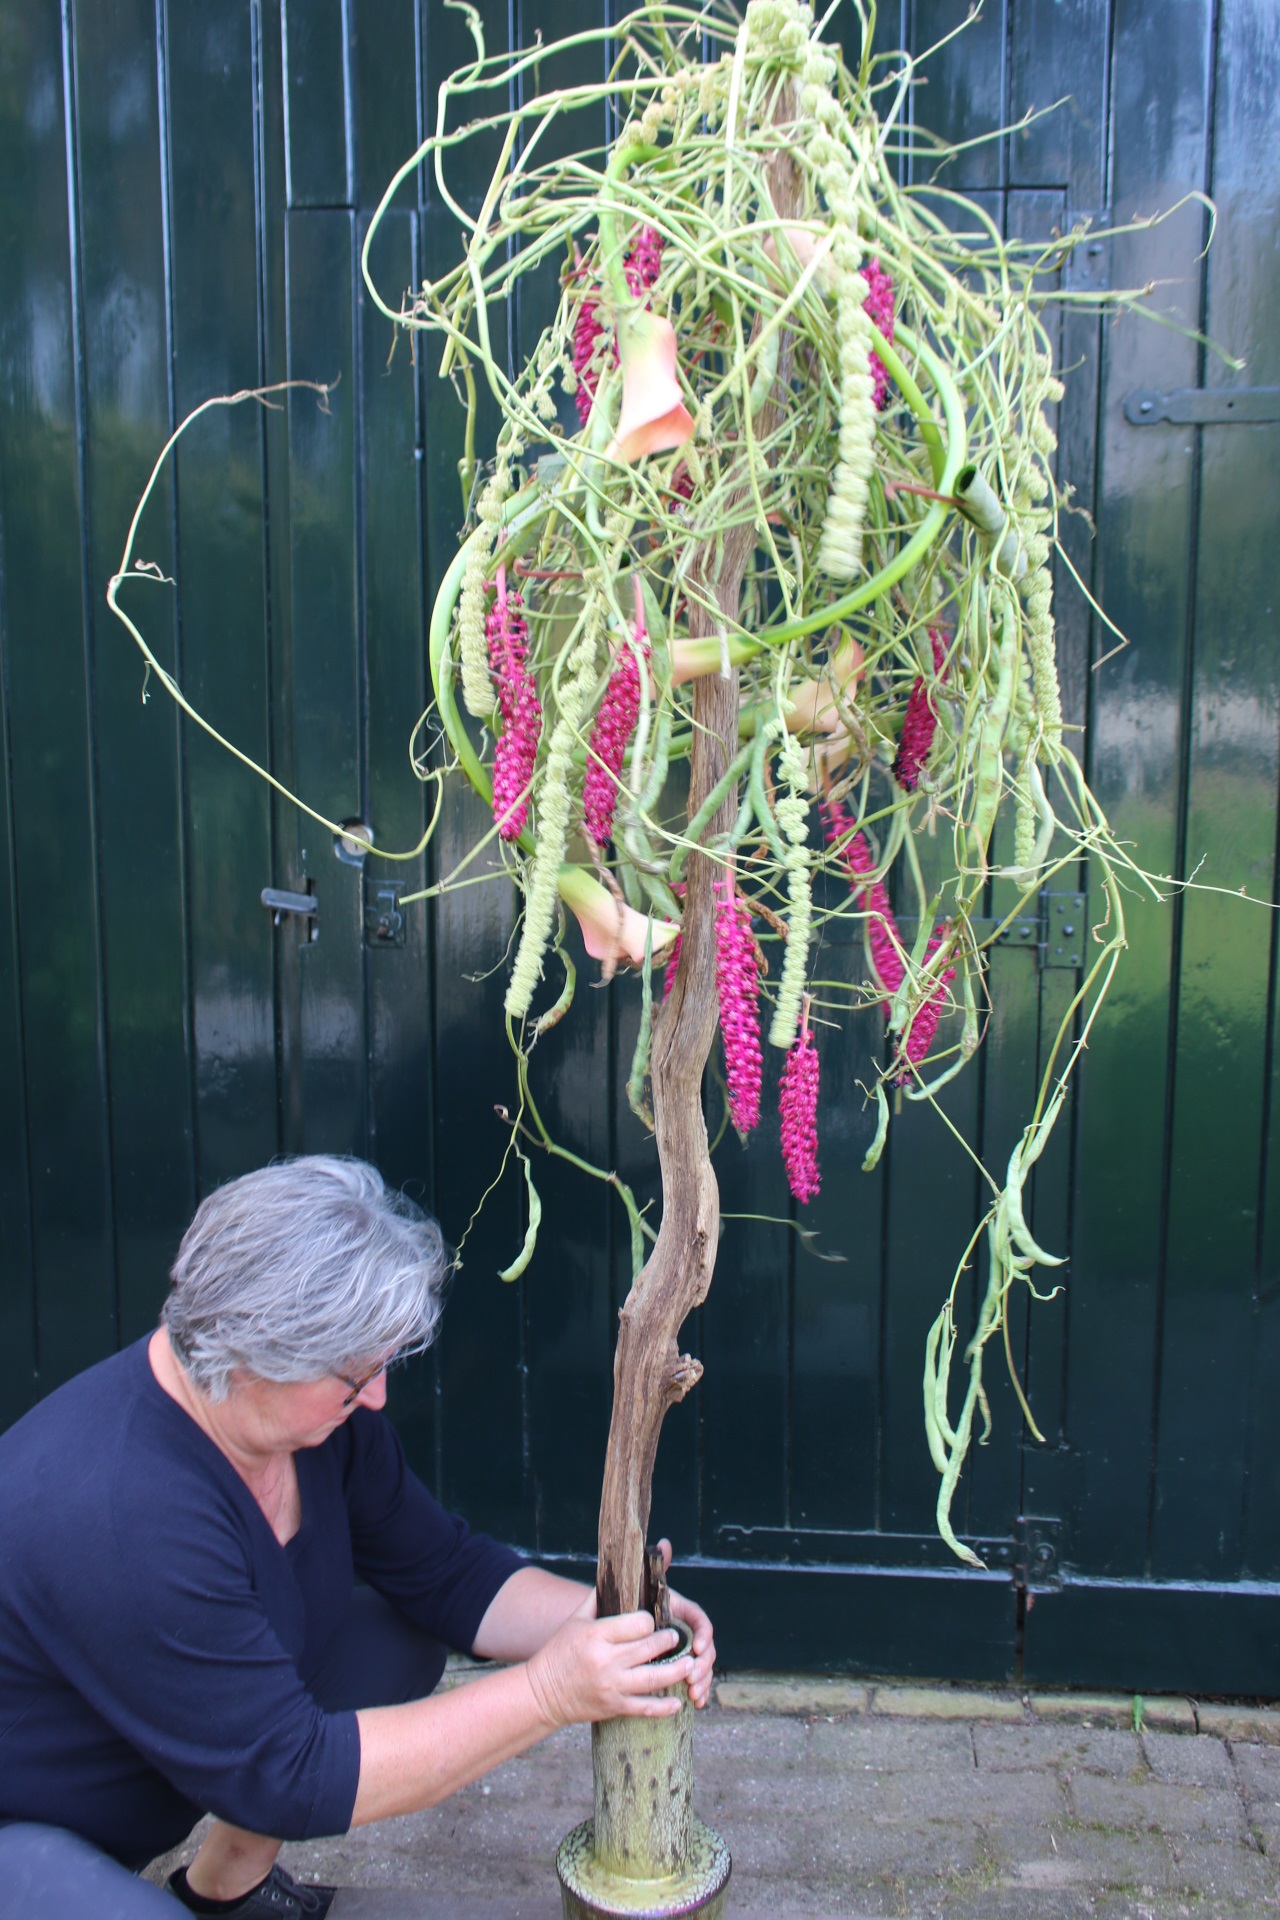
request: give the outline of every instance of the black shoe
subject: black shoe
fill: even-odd
[[[263,1882],[240,1900],[232,1903],[195,1902],[200,1898],[188,1887],[185,1868],[175,1869],[166,1882],[166,1888],[193,1912],[217,1917],[221,1920],[323,1920],[336,1893],[336,1887],[297,1883],[288,1872],[277,1864]]]

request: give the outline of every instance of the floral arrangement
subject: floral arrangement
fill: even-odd
[[[673,1334],[711,1280],[717,1213],[697,1093],[718,1020],[731,1125],[773,1125],[796,1203],[820,1191],[819,1082],[825,1035],[856,1007],[883,1006],[886,1042],[871,1090],[879,1121],[865,1167],[876,1165],[896,1099],[928,1103],[978,1052],[988,1008],[986,950],[1057,872],[1091,858],[1105,899],[1091,957],[1046,1064],[1038,1098],[926,1340],[923,1417],[939,1478],[938,1527],[963,1560],[950,1506],[984,1398],[984,1349],[1007,1326],[1011,1291],[1057,1261],[1030,1234],[1022,1197],[1125,941],[1119,871],[1139,872],[1112,840],[1065,733],[1056,669],[1050,568],[1063,499],[1055,482],[1053,412],[1063,392],[1043,317],[1054,273],[1084,231],[1032,248],[1006,244],[983,212],[938,188],[903,188],[895,167],[914,67],[904,54],[873,61],[868,16],[856,69],[823,40],[805,0],[751,0],[744,13],[651,0],[614,25],[522,53],[489,55],[470,7],[475,58],[440,87],[437,129],[390,183],[364,246],[366,284],[396,324],[434,334],[467,410],[464,538],[441,583],[429,629],[430,668],[445,751],[419,753],[423,779],[467,778],[492,809],[491,840],[523,901],[505,1005],[524,1101],[510,1137],[530,1184],[531,1232],[508,1278],[528,1261],[539,1213],[527,1152],[528,1060],[537,1037],[568,1010],[577,976],[565,935],[570,914],[603,970],[640,969],[645,1007],[629,1085],[633,1109],[658,1132],[665,1214],[656,1235],[627,1192],[639,1307],[663,1296],[665,1319],[637,1345],[665,1352],[658,1415],[698,1377]],[[423,163],[466,236],[458,265],[391,306],[369,279],[369,245],[397,188]],[[525,366],[511,373],[489,325],[528,274],[559,273],[559,307]],[[969,1375],[955,1419],[949,1398],[958,1280],[986,1236],[987,1290],[963,1354]],[[867,977],[855,986],[821,976],[825,934],[840,920],[862,930]],[[614,1598],[634,1592],[652,1449],[618,1495],[632,1536]],[[611,110],[620,131],[610,146],[544,159],[544,135]],[[539,70],[552,51],[597,46],[601,81],[540,92]],[[477,214],[467,214],[450,184],[482,136],[501,150]],[[496,400],[501,422],[491,462],[474,453],[480,385]],[[762,1117],[763,1048],[781,1057],[779,1116]]]

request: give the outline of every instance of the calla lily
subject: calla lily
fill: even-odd
[[[623,387],[622,404],[616,434],[608,449],[608,456],[631,463],[644,455],[676,449],[692,436],[695,424],[683,402],[676,372],[676,336],[671,322],[646,310],[626,315],[619,323],[618,338]]]
[[[780,228],[791,251],[802,270],[808,267],[818,253],[821,243],[808,228],[787,223]],[[825,295],[831,292],[833,272],[829,257],[829,242],[813,276],[819,288]],[[763,240],[763,252],[774,265],[779,265],[779,248],[776,235],[772,231]]]
[[[674,941],[680,929],[673,923],[653,919],[618,901],[608,889],[581,868],[568,864],[561,868],[557,883],[560,896],[579,921],[587,953],[610,968],[626,962],[636,966],[643,965],[647,939],[651,944],[651,957],[655,964]]]
[[[847,730],[839,703],[849,704],[854,695],[863,669],[863,651],[855,639],[847,638],[829,660],[820,678],[806,681],[794,691],[786,723],[789,731],[794,733],[815,732],[833,737],[839,734],[847,738]]]
[[[863,651],[856,640],[849,638],[836,650],[819,680],[807,682],[795,690],[786,720],[788,732],[811,734],[812,773],[808,783],[813,791],[821,788],[826,778],[848,759],[854,743],[838,702],[846,706],[853,700],[863,669]]]
[[[720,671],[723,647],[717,638],[677,638],[670,643],[671,682],[673,686]],[[743,666],[759,652],[759,643],[731,636],[726,644],[730,666]]]

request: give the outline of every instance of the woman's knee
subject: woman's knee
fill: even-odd
[[[448,1653],[443,1645],[418,1628],[377,1592],[367,1587],[356,1589],[346,1621],[322,1656],[316,1672],[305,1681],[317,1703],[329,1712],[399,1704],[431,1694],[441,1678]]]
[[[140,1879],[83,1838],[67,1830],[42,1824],[19,1822],[0,1828],[0,1920],[121,1920],[173,1920],[176,1905],[162,1890]]]

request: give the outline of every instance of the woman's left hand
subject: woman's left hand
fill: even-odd
[[[675,1591],[668,1588],[672,1618],[687,1624],[692,1629],[694,1665],[688,1683],[689,1698],[696,1708],[704,1708],[709,1702],[716,1654],[712,1625],[708,1616],[696,1603]],[[672,1559],[671,1542],[664,1538],[657,1543],[668,1570]]]

